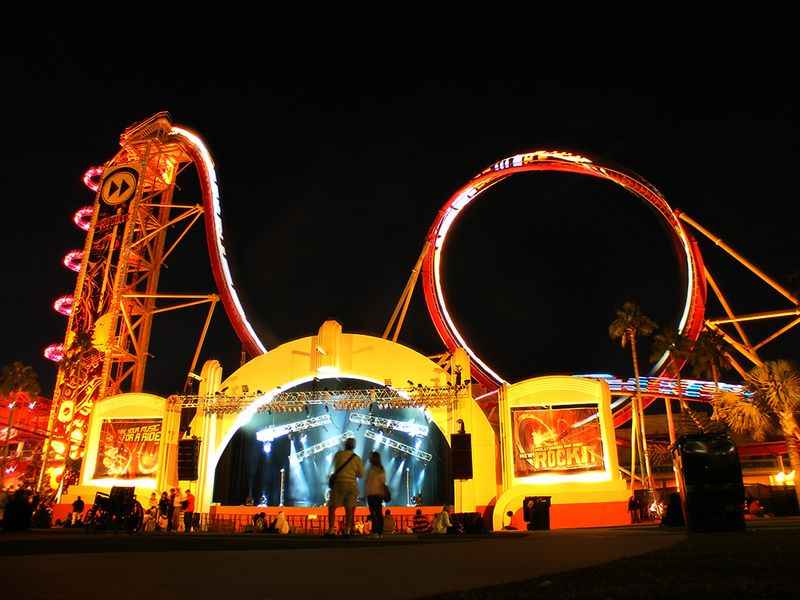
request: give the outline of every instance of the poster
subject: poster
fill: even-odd
[[[123,419],[103,420],[101,427],[97,459],[94,472],[94,479],[103,479],[108,478],[128,480],[155,476],[158,464],[158,456],[161,437],[162,419]]]
[[[604,470],[603,447],[597,406],[576,406],[512,408],[511,412],[513,433],[513,449],[514,473],[517,478],[545,473],[552,474],[563,474],[599,470]]]

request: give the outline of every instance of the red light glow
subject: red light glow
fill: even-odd
[[[55,311],[65,316],[70,316],[72,310],[73,304],[73,296],[69,295],[64,295],[55,300],[53,307]]]
[[[66,255],[63,260],[63,264],[69,269],[75,272],[79,272],[80,271],[83,254],[83,251],[79,250],[73,250]]]
[[[54,362],[61,362],[64,357],[64,351],[62,343],[56,343],[48,346],[44,349],[43,354],[46,358]]]
[[[92,166],[87,170],[83,176],[83,182],[88,188],[94,192],[98,192],[101,181],[101,177],[103,172],[103,166]]]
[[[85,231],[88,231],[91,225],[94,209],[90,206],[79,208],[73,216],[73,221],[77,227]]]

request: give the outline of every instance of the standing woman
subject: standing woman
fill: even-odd
[[[372,524],[372,536],[379,537],[383,534],[384,520],[382,506],[385,498],[386,482],[386,475],[385,470],[381,463],[381,458],[379,452],[371,452],[369,460],[369,467],[366,478],[365,491]]]

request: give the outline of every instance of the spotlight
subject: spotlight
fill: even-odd
[[[272,446],[271,442],[265,442],[263,446],[263,450],[265,454],[270,454],[271,452]]]
[[[241,387],[243,393],[246,394],[249,392],[249,388],[248,385],[244,384]]]
[[[226,387],[219,389],[220,393],[225,393],[227,391],[228,387],[227,385]]]
[[[329,408],[327,404],[325,404],[324,407],[326,412],[329,412]]]
[[[256,394],[260,396],[262,396],[264,394],[260,389],[258,390],[257,390]]]

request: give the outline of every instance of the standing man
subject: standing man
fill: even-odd
[[[344,443],[344,448],[334,455],[332,463],[333,473],[330,479],[331,492],[328,507],[328,529],[325,536],[335,536],[335,517],[336,507],[344,506],[346,516],[344,536],[349,537],[353,532],[355,507],[359,493],[357,479],[363,477],[363,464],[359,456],[355,452],[355,438],[347,438]]]
[[[79,495],[72,505],[73,512],[72,513],[71,525],[76,526],[81,523],[82,518],[82,514],[86,505]]]
[[[190,533],[193,523],[193,517],[195,509],[195,498],[190,489],[186,489],[186,495],[184,501],[186,503],[186,507],[184,511],[184,519],[185,533]]]
[[[174,518],[174,507],[176,492],[174,488],[170,488],[168,498],[167,528],[168,533],[173,530]]]
[[[181,516],[184,508],[183,504],[184,500],[181,492],[179,488],[174,489],[174,494],[172,506],[173,506],[172,521],[173,530],[177,533],[180,531],[180,527],[182,523]]]

